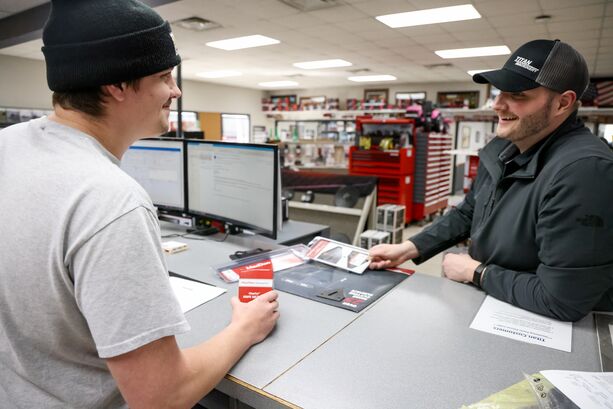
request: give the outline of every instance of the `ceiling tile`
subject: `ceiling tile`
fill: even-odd
[[[605,9],[605,3],[600,4],[586,5],[578,6],[580,7],[553,8],[549,10],[545,10],[545,14],[553,16],[550,22],[582,20],[597,18],[599,19],[603,16]]]
[[[406,1],[402,0],[382,0],[372,1],[372,0],[352,4],[355,8],[370,16],[375,16],[398,13],[419,10]]]
[[[309,14],[317,18],[330,23],[335,23],[345,21],[349,21],[362,19],[367,17],[363,12],[351,6],[342,6],[309,12]]]
[[[540,14],[541,10],[537,1],[531,0],[525,0],[503,1],[493,0],[491,1],[483,2],[476,5],[475,8],[481,13],[490,16],[497,16],[506,15],[509,19],[515,14],[528,12],[532,12],[536,15]]]

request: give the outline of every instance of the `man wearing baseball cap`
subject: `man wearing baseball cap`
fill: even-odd
[[[51,13],[42,33],[48,84],[53,93],[54,114],[4,129],[0,135],[0,229],[4,238],[0,251],[0,401],[3,408],[190,408],[215,386],[250,346],[265,339],[280,316],[274,290],[244,305],[234,298],[231,324],[207,342],[184,350],[179,349],[174,335],[190,329],[170,286],[167,268],[161,249],[160,232],[154,207],[145,191],[119,167],[120,159],[131,144],[141,138],[166,133],[171,102],[182,94],[172,76],[172,69],[180,62],[169,25],[155,11],[136,0],[52,0]]]
[[[613,155],[606,145],[589,131],[577,117],[579,99],[589,84],[587,64],[582,56],[569,45],[558,40],[534,40],[523,45],[515,51],[501,69],[477,74],[472,78],[479,83],[490,83],[501,91],[492,106],[498,117],[497,136],[479,152],[480,162],[476,180],[463,202],[435,221],[432,225],[402,244],[377,246],[371,249],[372,268],[382,268],[399,264],[409,259],[419,263],[456,244],[470,238],[469,255],[447,254],[443,261],[443,271],[448,278],[459,282],[472,283],[494,297],[533,312],[567,321],[579,320],[592,310],[613,311],[613,211]]]

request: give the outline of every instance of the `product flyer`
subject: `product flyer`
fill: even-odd
[[[310,250],[305,254],[310,259],[358,274],[362,274],[368,266],[370,261],[367,250],[325,238],[317,237],[309,243]]]

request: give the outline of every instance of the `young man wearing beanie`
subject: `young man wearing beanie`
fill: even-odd
[[[160,241],[160,232],[153,204],[142,188],[119,168],[119,159],[136,139],[167,131],[170,102],[181,95],[170,72],[180,62],[168,23],[148,7],[135,0],[54,0],[43,38],[49,88],[53,90],[54,115],[15,125],[0,132],[0,223],[4,240],[0,249],[0,400],[2,406],[28,408],[190,408],[215,386],[250,346],[266,338],[279,317],[276,292],[270,292],[245,305],[234,298],[231,324],[207,342],[183,351],[178,348],[174,335],[190,329],[171,289]]]
[[[536,40],[522,45],[509,59],[501,69],[477,74],[472,78],[479,83],[490,83],[502,91],[492,107],[498,116],[497,137],[481,150],[478,174],[472,188],[462,203],[448,212],[423,231],[402,244],[377,246],[371,249],[372,269],[397,265],[411,258],[417,264],[470,237],[469,255],[447,254],[443,261],[443,271],[448,278],[459,282],[472,283],[494,297],[533,312],[567,321],[579,320],[592,310],[613,311],[613,210],[613,155],[606,145],[590,132],[577,117],[578,100],[588,86],[589,76],[585,59],[569,45],[560,41]]]

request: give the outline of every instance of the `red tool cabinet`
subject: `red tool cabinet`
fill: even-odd
[[[370,149],[362,149],[358,146],[351,147],[349,154],[349,174],[378,176],[378,191],[377,204],[393,203],[406,206],[405,223],[415,220],[420,220],[446,207],[451,185],[451,156],[442,152],[452,149],[452,136],[435,133],[415,132],[415,124],[413,119],[396,118],[390,119],[376,119],[368,117],[357,117],[356,122],[356,129],[358,136],[370,138],[361,142]],[[393,149],[381,150],[379,145],[384,138],[397,140]]]

